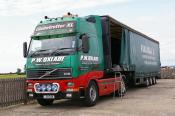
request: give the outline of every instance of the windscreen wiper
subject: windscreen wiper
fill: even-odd
[[[60,52],[63,50],[68,49],[74,49],[72,48],[59,48],[55,50],[51,53],[54,55],[56,54],[60,54],[60,55],[64,52]]]
[[[42,50],[38,50],[34,52],[30,55],[31,57],[35,55],[37,53],[47,51],[51,49],[40,49]]]

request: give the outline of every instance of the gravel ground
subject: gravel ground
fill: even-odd
[[[0,109],[0,116],[175,116],[175,79],[161,79],[163,80],[158,80],[158,84],[145,88],[146,87],[141,87],[135,88],[128,90],[127,94],[122,98],[117,98],[119,97],[114,98],[111,96],[107,96],[101,97],[97,105],[93,107],[86,107],[80,102],[67,100],[63,100],[57,101],[51,106],[47,107],[43,107],[37,104],[20,105],[13,107],[6,108]]]

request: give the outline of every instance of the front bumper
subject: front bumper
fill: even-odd
[[[27,80],[26,83],[27,81],[27,86],[26,88],[28,96],[29,97],[36,99],[42,99],[44,95],[48,95],[49,97],[49,95],[54,96],[54,99],[79,99],[84,97],[85,89],[86,88],[81,82],[83,81],[79,81],[82,79],[77,78],[73,78],[71,79],[55,80]],[[41,90],[40,89],[36,89],[38,88],[34,86],[38,83],[42,85],[46,85],[51,84],[51,85],[57,83],[59,85],[58,89],[59,87],[58,91],[51,91],[47,90],[42,87],[41,92],[37,92]],[[44,91],[45,90],[47,91]]]
[[[53,98],[47,98],[50,99],[56,99],[54,100],[63,99],[79,99],[84,97],[82,96],[81,96],[80,92],[60,92],[56,93],[27,93],[29,98],[38,99],[48,99],[43,97],[46,95],[51,95],[55,97]]]

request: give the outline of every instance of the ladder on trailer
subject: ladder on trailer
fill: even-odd
[[[123,87],[125,88],[122,87],[125,86],[125,85],[123,78],[124,77],[125,79],[125,75],[123,75],[119,72],[115,72],[114,86],[113,99],[115,98],[116,94],[116,83],[119,83],[120,87],[120,91],[117,92],[122,92],[120,94],[120,98],[123,98],[123,91],[127,91],[126,90],[122,90],[127,88]],[[121,78],[119,79],[120,81],[117,80],[117,78]],[[117,76],[118,74],[119,76],[120,77]]]

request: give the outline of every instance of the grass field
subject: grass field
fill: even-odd
[[[21,75],[15,74],[0,74],[0,78],[17,78],[26,77],[26,75],[22,74]]]

